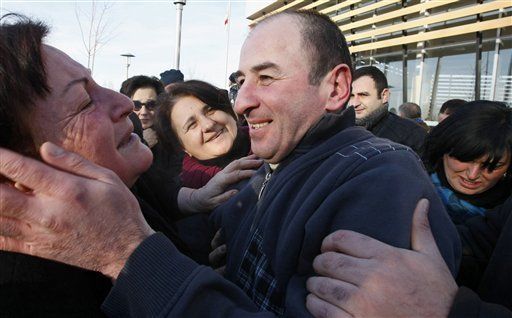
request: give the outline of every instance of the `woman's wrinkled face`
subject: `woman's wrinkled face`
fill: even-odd
[[[128,117],[133,108],[133,104],[126,96],[100,86],[95,83],[87,69],[62,52],[50,46],[42,45],[42,55],[47,75],[47,82],[51,90],[50,94],[43,99],[36,101],[35,106],[27,116],[30,132],[37,147],[48,140],[68,150],[72,151],[99,165],[112,170],[120,177],[127,186],[131,186],[142,173],[148,169],[151,164],[152,158],[151,150],[141,143],[137,135],[133,133],[133,125]]]
[[[171,122],[173,129],[177,136],[186,153],[195,158],[201,160],[206,160],[216,158],[227,154],[231,149],[234,143],[237,133],[237,125],[235,119],[229,114],[223,111],[214,109],[197,98],[192,96],[186,96],[179,99],[174,106],[171,112]]]
[[[153,88],[149,87],[144,87],[136,90],[133,95],[132,98],[135,107],[134,111],[139,118],[142,124],[142,128],[146,129],[153,126],[155,113],[154,111],[155,109],[157,94]]]
[[[490,171],[487,168],[483,167],[483,163],[487,160],[487,156],[483,156],[471,162],[462,162],[446,154],[443,157],[443,164],[446,177],[452,188],[461,193],[468,195],[473,195],[485,192],[495,186],[509,168],[511,160],[510,153],[507,153],[500,161],[494,170]]]

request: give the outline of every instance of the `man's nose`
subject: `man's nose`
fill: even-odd
[[[251,83],[246,80],[240,88],[238,92],[234,107],[235,112],[240,115],[246,115],[253,108],[258,107],[258,99],[255,94],[255,85]]]
[[[351,106],[358,106],[360,103],[359,98],[358,98],[354,96],[350,98],[349,101],[348,105]]]

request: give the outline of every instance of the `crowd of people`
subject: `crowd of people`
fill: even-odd
[[[423,121],[420,106],[411,102],[398,106],[398,115],[390,111],[390,91],[385,74],[374,65],[353,69],[347,43],[337,24],[318,12],[287,10],[263,19],[251,30],[241,49],[239,69],[231,75],[229,91],[200,80],[186,80],[180,70],[167,70],[158,77],[138,75],[124,81],[118,93],[96,84],[87,69],[58,49],[44,43],[49,28],[43,23],[13,13],[0,18],[0,309],[1,317],[220,317],[401,317],[512,317],[512,109],[502,102],[449,100],[440,109],[438,126],[430,127]]]

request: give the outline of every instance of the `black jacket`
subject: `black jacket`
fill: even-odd
[[[423,145],[428,132],[413,121],[409,119],[402,118],[390,112],[386,112],[372,127],[368,128],[372,133],[378,137],[385,138],[390,140],[407,146],[413,149],[418,154],[421,156]]]
[[[459,225],[458,229],[463,245],[463,257],[457,282],[470,288],[460,288],[453,305],[450,317],[512,317],[512,196],[502,205],[487,212],[485,216],[477,216],[466,221],[463,225]]]

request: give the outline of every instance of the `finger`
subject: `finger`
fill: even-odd
[[[30,204],[29,203],[30,199],[32,199],[32,194],[20,191],[14,187],[8,184],[0,183],[0,215],[6,217],[22,218],[26,217],[26,213]]]
[[[256,170],[236,170],[231,172],[225,173],[224,180],[224,186],[226,187],[230,185],[234,184],[242,180],[250,178],[256,173]]]
[[[0,236],[0,250],[25,254],[33,255],[31,250],[28,245],[21,241],[13,238],[2,236]]]
[[[343,230],[339,230],[332,233],[324,239],[321,248],[322,252],[332,251],[336,251],[359,258],[375,258],[385,256],[392,251],[393,247],[365,235],[353,231]]]
[[[223,203],[228,200],[234,196],[238,193],[238,190],[229,190],[217,196],[213,197],[209,200],[210,205],[209,210],[211,210],[213,209],[222,203]]]
[[[223,233],[223,229],[221,227],[216,233],[213,238],[211,242],[211,247],[213,250],[220,246],[224,241]]]
[[[89,161],[76,153],[67,151],[60,147],[50,142],[45,142],[40,149],[42,159],[53,166],[76,175],[109,183],[112,183],[112,179],[117,179],[116,175],[110,170],[97,165]]]
[[[440,257],[440,253],[433,236],[428,218],[429,201],[426,199],[421,199],[418,203],[414,211],[412,224],[411,245],[413,250],[429,255],[433,256]]]
[[[216,273],[217,272],[219,275],[223,276],[225,275],[225,271],[226,267],[224,266],[214,269]]]
[[[62,173],[51,167],[41,162],[6,149],[0,148],[0,174],[11,180],[14,184],[18,183],[18,187],[34,189],[43,189],[48,188],[48,186],[54,179],[62,179]]]
[[[14,238],[18,238],[22,235],[22,231],[21,227],[24,225],[19,220],[7,217],[4,217],[0,216],[0,236],[2,236]]]
[[[307,290],[316,296],[332,304],[349,312],[348,307],[348,302],[352,300],[354,296],[358,289],[355,285],[342,281],[334,279],[327,277],[322,277],[318,276],[309,278],[306,283]]]
[[[326,252],[315,257],[313,264],[314,271],[321,275],[340,280],[359,286],[367,278],[366,275],[370,270],[371,264],[374,260],[362,258],[357,258],[337,252]]]
[[[325,301],[318,297],[313,294],[309,294],[306,299],[306,307],[313,316],[317,318],[343,318],[354,317],[344,310]]]
[[[254,159],[242,158],[236,160],[232,162],[227,166],[223,169],[227,172],[238,170],[256,169],[262,165],[263,161],[264,160],[258,159]]]
[[[227,251],[226,245],[221,245],[210,253],[209,255],[209,259],[210,265],[214,268],[220,267],[220,266],[225,264],[226,254],[226,250]]]

